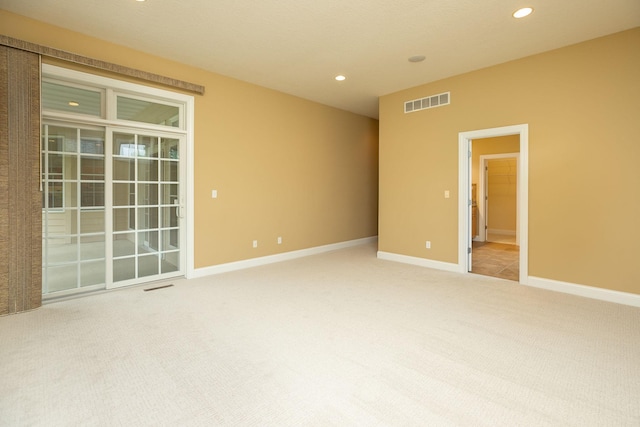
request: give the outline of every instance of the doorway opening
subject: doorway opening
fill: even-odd
[[[484,274],[479,262],[474,265],[474,256],[480,261],[494,257],[505,265],[502,269],[507,278],[526,285],[528,274],[528,141],[528,124],[510,126],[459,133],[459,270],[464,273],[470,272]],[[483,150],[480,141],[491,139],[497,140],[510,135],[512,147],[504,152],[487,153],[488,147]],[[491,202],[487,203],[488,188],[486,173],[491,171],[491,162],[497,160],[494,180],[498,184],[494,191],[494,208],[505,203],[508,207],[490,212]],[[481,163],[479,155],[472,153],[477,147],[479,152],[485,152]],[[493,271],[502,270],[494,261]],[[500,141],[504,146],[506,138]],[[500,242],[490,242],[498,238]],[[491,223],[492,214],[495,221]],[[476,165],[474,170],[474,157]]]
[[[517,185],[518,181],[519,135],[509,135],[495,138],[476,139],[472,141],[472,188],[478,191],[472,192],[473,210],[472,263],[471,272],[510,280],[519,281],[519,238],[517,227],[519,217],[517,200],[518,196]]]

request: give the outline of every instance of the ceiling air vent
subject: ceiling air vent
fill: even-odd
[[[450,92],[443,93],[405,102],[404,105],[404,112],[407,113],[418,111],[426,109],[438,107],[450,104]]]

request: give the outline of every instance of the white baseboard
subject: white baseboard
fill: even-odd
[[[195,278],[218,274],[260,266],[299,258],[364,244],[372,243],[377,241],[377,236],[359,239],[293,251],[277,254],[233,262],[195,269],[192,277]]]
[[[376,256],[380,259],[414,265],[435,269],[453,272],[460,272],[459,264],[456,264],[410,256],[378,251]]]
[[[584,297],[622,304],[636,307],[640,307],[640,295],[618,291],[582,285],[531,276],[529,276],[527,285],[530,286]]]

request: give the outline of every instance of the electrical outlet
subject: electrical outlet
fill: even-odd
[[[258,246],[258,242],[257,240],[253,240],[253,248],[257,248]]]
[[[217,190],[212,190],[211,195],[211,197],[215,199],[216,198],[218,197],[218,193]]]
[[[426,241],[426,246],[425,244],[426,249],[431,249],[431,243],[430,241]]]
[[[278,237],[277,240],[277,244],[282,244],[282,237]]]

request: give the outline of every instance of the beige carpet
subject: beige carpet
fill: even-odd
[[[190,281],[175,281],[173,287],[147,292],[138,287],[45,305],[33,312],[0,318],[0,426],[640,426],[640,309],[525,287],[510,281],[475,275],[461,275],[375,259],[376,247],[365,245],[296,260]]]

